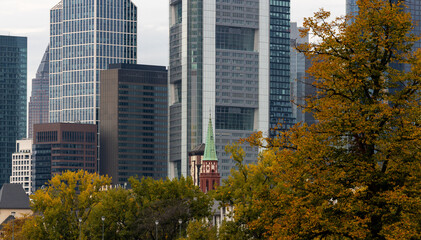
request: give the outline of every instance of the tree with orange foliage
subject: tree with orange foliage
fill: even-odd
[[[10,221],[4,224],[1,230],[0,237],[0,239],[7,240],[13,240],[11,239],[18,240],[23,240],[27,239],[24,235],[22,229],[22,227],[26,221],[32,219],[32,216],[27,215],[23,215],[23,216],[15,218],[13,221]]]
[[[240,167],[217,192],[219,199],[234,206],[234,221],[239,229],[247,234],[248,238],[285,239],[421,239],[421,51],[413,51],[413,45],[418,39],[410,33],[412,28],[411,16],[403,10],[404,4],[381,0],[358,0],[359,14],[351,25],[348,17],[341,17],[329,22],[330,13],[322,10],[316,13],[314,17],[305,19],[303,34],[311,33],[321,41],[297,47],[314,61],[308,72],[315,80],[317,95],[307,100],[306,111],[312,111],[319,123],[311,126],[304,124],[295,126],[287,132],[280,133],[276,138],[264,138],[260,132],[245,140],[252,145],[264,148],[256,165],[243,166],[237,147],[230,147]],[[411,70],[407,72],[398,68],[403,65],[408,66]]]

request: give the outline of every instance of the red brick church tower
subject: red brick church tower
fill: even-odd
[[[200,189],[205,193],[216,188],[216,187],[220,185],[220,175],[218,171],[218,161],[216,153],[212,122],[213,121],[209,120],[207,136],[206,143],[199,146],[189,154],[190,169],[195,185],[199,185]],[[203,149],[203,145],[204,145],[204,152]]]
[[[216,153],[214,137],[212,124],[211,117],[209,120],[207,136],[205,147],[204,156],[202,160],[202,164],[199,177],[200,179],[200,189],[205,193],[216,188],[216,187],[220,185],[220,175],[218,171],[218,159]]]

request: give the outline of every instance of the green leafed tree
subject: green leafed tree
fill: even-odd
[[[92,209],[86,221],[84,233],[88,238],[94,240],[96,239],[101,240],[104,233],[104,239],[113,239],[117,240],[122,239],[126,240],[131,239],[138,239],[133,232],[134,228],[134,224],[137,218],[136,214],[137,210],[135,199],[131,190],[130,190],[119,187],[115,188],[109,189],[100,193],[100,201],[96,204],[92,205]]]
[[[190,222],[189,223],[187,229],[187,234],[186,238],[179,238],[179,240],[215,240],[219,239],[217,235],[217,227],[212,225],[209,221],[203,219],[201,220],[194,220]]]
[[[26,221],[28,221],[33,217],[28,215],[24,215],[19,217],[18,217],[13,220],[6,223],[3,223],[0,235],[0,239],[7,240],[24,240],[26,239],[22,230],[22,227]]]
[[[240,168],[219,190],[219,199],[234,205],[234,224],[251,239],[257,236],[268,239],[421,239],[421,233],[421,72],[421,51],[413,51],[413,43],[419,39],[411,34],[412,22],[409,13],[403,11],[404,5],[395,1],[373,0],[358,0],[359,13],[351,25],[348,17],[342,17],[329,21],[330,13],[322,10],[305,20],[303,34],[311,33],[321,41],[298,46],[298,50],[303,52],[314,62],[308,72],[315,80],[314,84],[318,94],[307,100],[306,111],[312,111],[318,123],[312,126],[298,125],[274,138],[265,138],[259,133],[245,140],[252,145],[264,148],[256,165],[244,166],[238,161]],[[238,156],[238,151],[234,149],[234,156]],[[402,70],[404,66],[411,71]]]
[[[210,210],[212,202],[211,198],[203,193],[197,186],[194,186],[192,178],[180,178],[182,179],[164,180],[154,180],[150,178],[144,178],[140,180],[131,178],[130,181],[137,206],[137,209],[134,233],[141,239],[156,239],[156,230],[158,230],[158,235],[159,239],[177,239],[180,227],[179,220],[182,219],[182,232],[185,233],[187,224],[185,223],[194,219],[201,219],[210,216]],[[158,220],[158,226],[154,223]]]

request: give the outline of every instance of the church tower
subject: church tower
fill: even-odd
[[[220,185],[220,174],[218,171],[218,160],[215,147],[215,143],[213,130],[211,117],[209,121],[206,141],[205,146],[204,154],[203,158],[201,162],[200,173],[199,177],[200,181],[199,180],[200,189],[205,193],[216,188],[216,187]]]

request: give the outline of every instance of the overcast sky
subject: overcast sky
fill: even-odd
[[[35,77],[35,74],[49,40],[49,9],[59,2],[59,0],[0,0],[0,35],[28,36],[28,101],[30,96],[31,84],[31,79]],[[138,50],[138,64],[147,64],[168,65],[168,4],[169,0],[131,0],[138,6]],[[314,12],[321,8],[332,12],[333,16],[345,15],[345,0],[291,0],[291,21],[297,22],[300,27],[304,17],[312,16]]]

